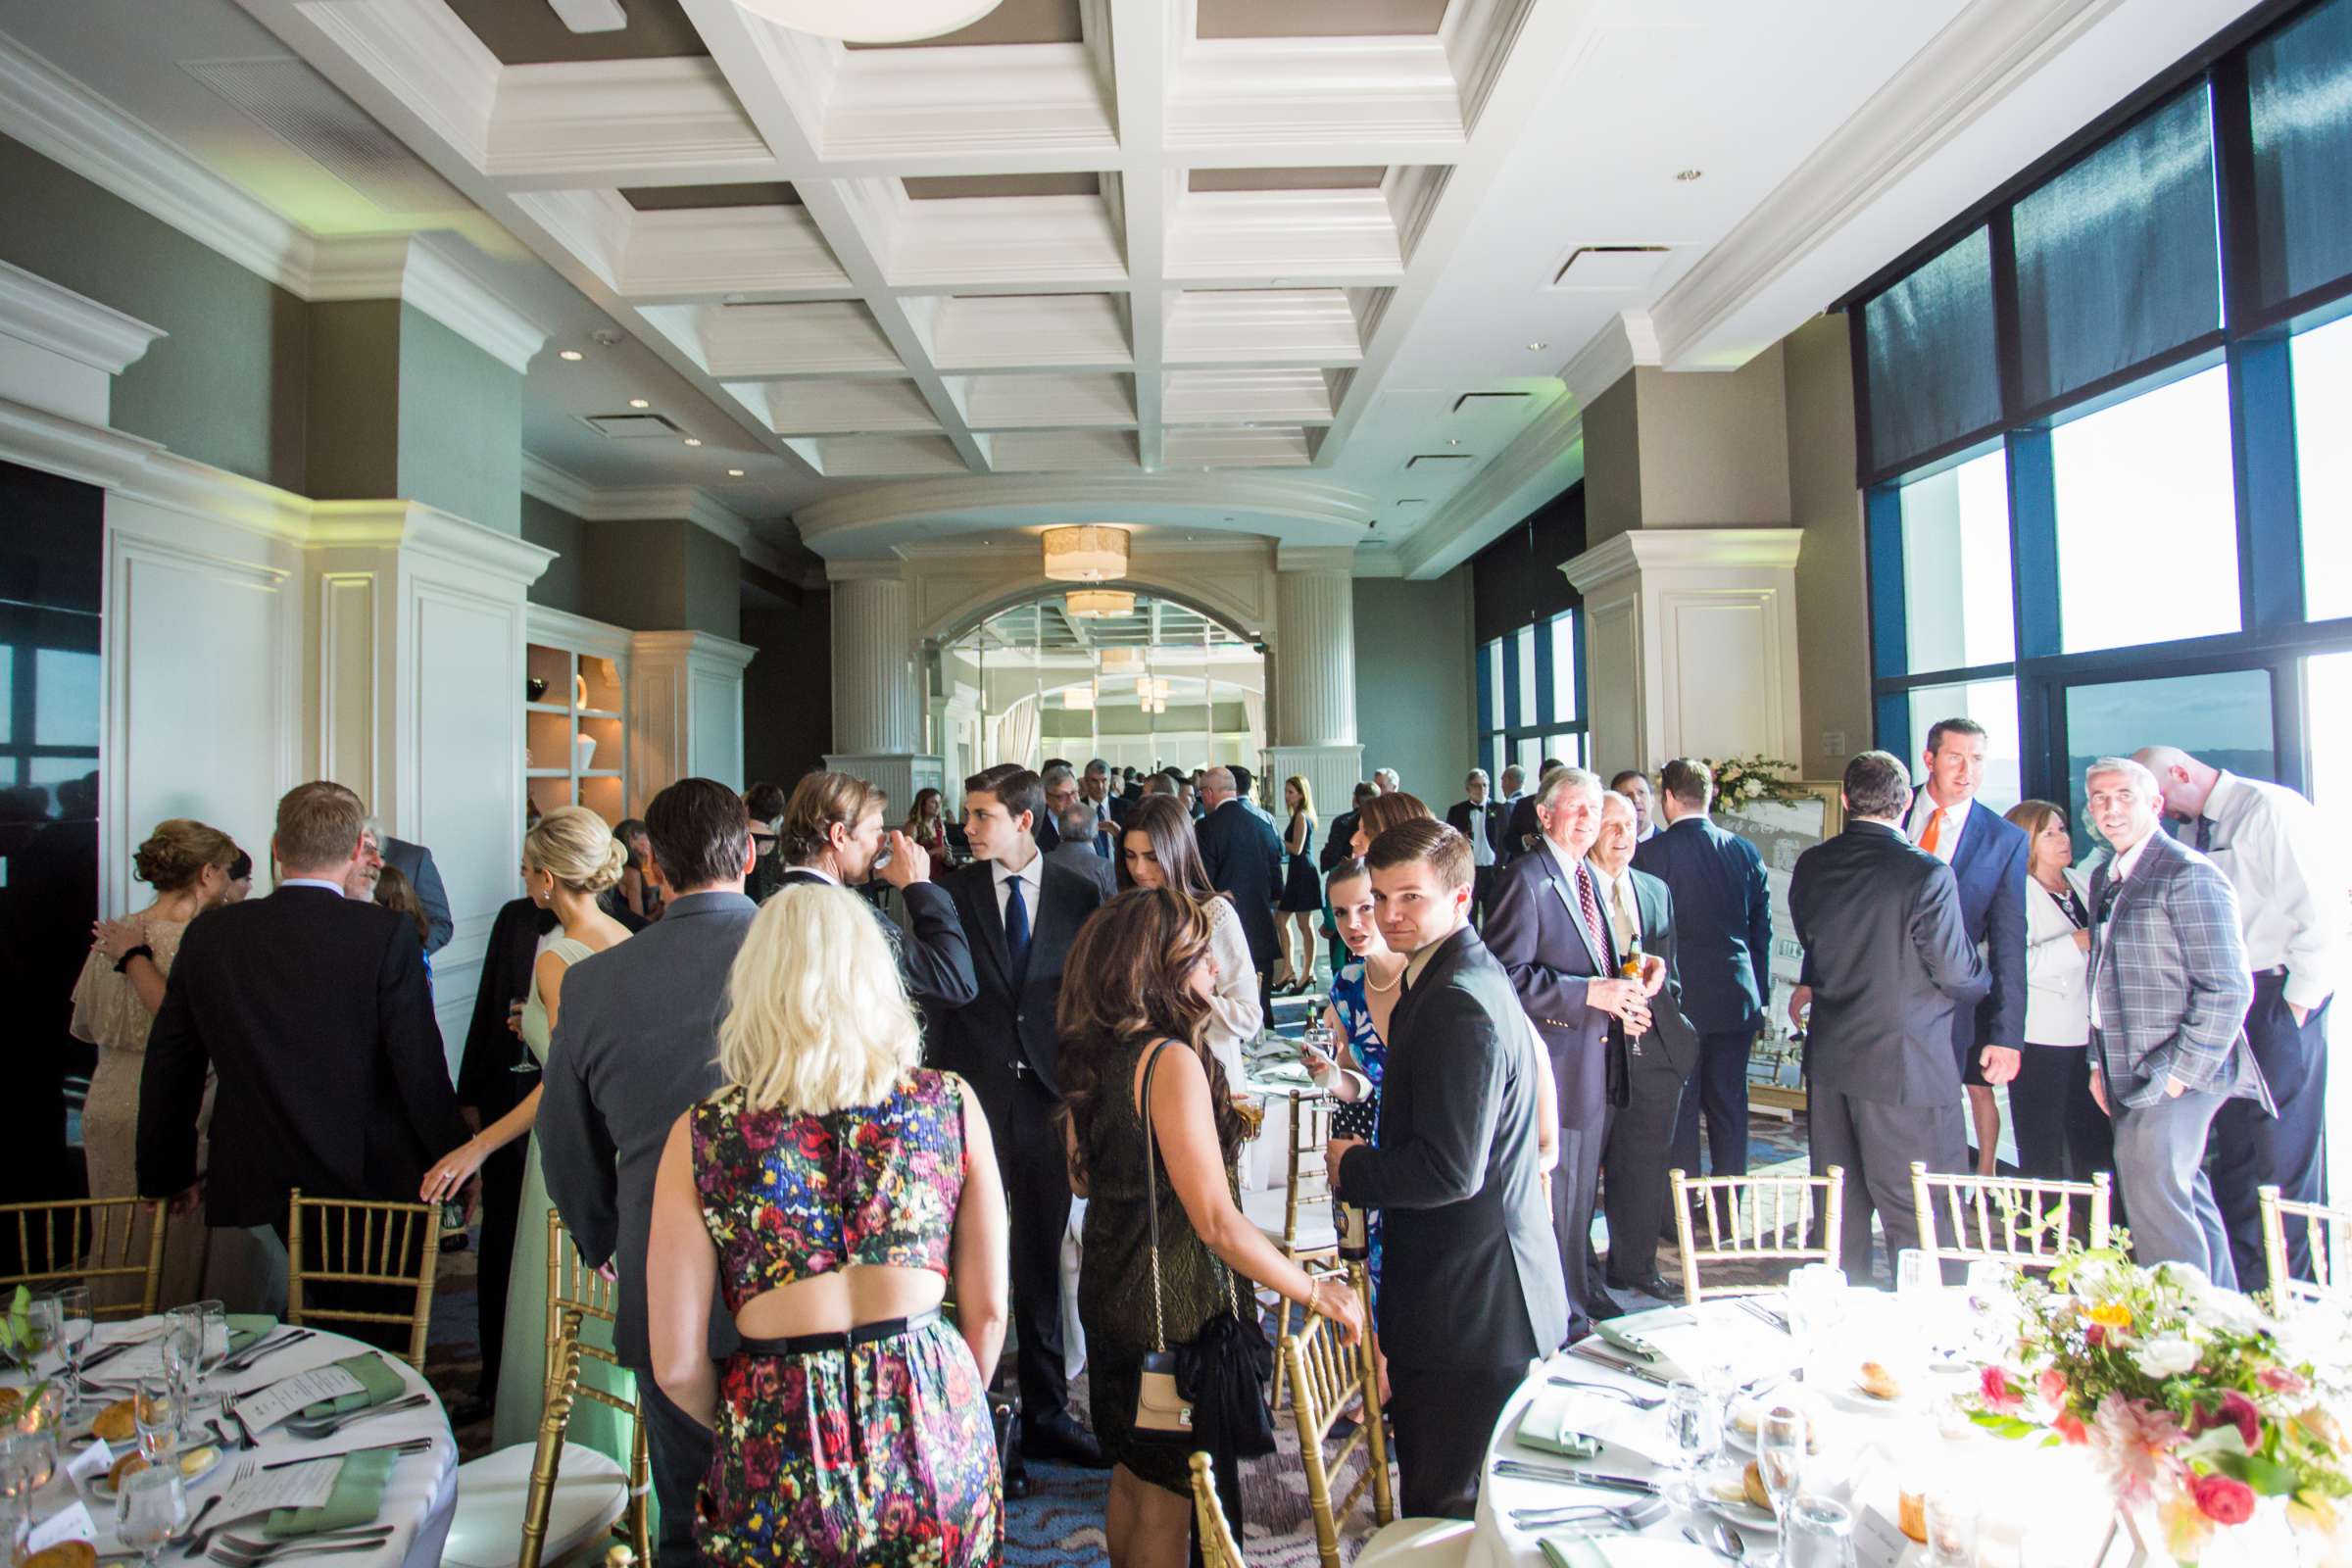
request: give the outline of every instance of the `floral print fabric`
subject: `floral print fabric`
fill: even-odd
[[[1358,1101],[1334,1106],[1332,1128],[1334,1135],[1377,1144],[1381,1085],[1384,1077],[1387,1047],[1374,1025],[1366,992],[1366,966],[1362,957],[1352,957],[1336,972],[1327,996],[1346,1033],[1346,1039],[1373,1091]],[[1377,1209],[1367,1213],[1367,1276],[1373,1288],[1375,1308],[1382,1256],[1382,1215]]]

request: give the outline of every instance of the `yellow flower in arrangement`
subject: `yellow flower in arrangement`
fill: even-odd
[[[2287,1505],[2287,1518],[2296,1528],[2326,1536],[2332,1536],[2339,1526],[2339,1515],[2333,1503],[2318,1492],[2306,1491],[2296,1495]]]
[[[2091,1321],[2107,1329],[2129,1330],[2132,1322],[2132,1315],[2129,1306],[2119,1301],[2111,1301],[2092,1306],[2086,1314]]]
[[[2170,1554],[2180,1562],[2193,1563],[2213,1526],[2188,1493],[2175,1494],[2160,1505],[2158,1511]]]

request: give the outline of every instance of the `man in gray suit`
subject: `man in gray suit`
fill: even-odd
[[[615,1264],[619,1286],[614,1353],[636,1375],[645,1403],[652,1473],[661,1512],[660,1565],[670,1568],[698,1562],[692,1536],[695,1496],[712,1454],[712,1435],[663,1396],[653,1375],[647,1329],[644,1276],[656,1172],[665,1140],[680,1114],[720,1086],[715,1047],[729,971],[758,909],[743,890],[754,857],[748,813],[737,792],[713,780],[688,777],[658,793],[644,813],[654,859],[673,892],[662,918],[628,941],[579,961],[567,971],[536,1126],[548,1191],[579,1251],[591,1265]],[[713,1297],[711,1353],[718,1360],[734,1348],[733,1325]]]
[[[454,933],[454,922],[446,892],[428,847],[387,836],[380,839],[381,861],[403,872],[415,888],[429,928],[424,947],[428,956],[447,945]]]
[[[1056,813],[1059,843],[1044,857],[1051,863],[1065,865],[1097,884],[1105,903],[1118,894],[1111,842],[1102,832],[1094,806],[1082,800],[1067,805]]]
[[[2256,1099],[2267,1113],[2276,1110],[2242,1026],[2254,990],[2242,939],[2236,895],[2229,878],[2204,856],[2158,831],[2160,785],[2150,769],[2133,760],[2107,758],[2085,770],[2086,813],[2111,848],[2092,880],[2090,1091],[2114,1121],[2116,1177],[2131,1215],[2134,1256],[2141,1264],[2180,1260],[2199,1267],[2217,1285],[2234,1289],[2236,1277],[2221,1211],[2202,1164],[2210,1125],[2226,1102]]]

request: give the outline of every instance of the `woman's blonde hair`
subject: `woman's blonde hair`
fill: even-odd
[[[919,1029],[894,956],[874,916],[854,894],[827,885],[787,884],[764,902],[733,964],[728,978],[728,1011],[719,1029],[719,1066],[727,1084],[744,1088],[751,1107],[816,1115],[879,1103],[919,1057]]]
[[[176,818],[159,822],[149,837],[138,847],[134,858],[135,875],[163,894],[180,891],[195,884],[208,865],[226,869],[237,858],[238,847],[226,833],[194,819]]]
[[[618,883],[628,855],[600,814],[583,806],[561,807],[544,814],[525,836],[522,858],[531,866],[547,872],[575,893],[594,897]]]

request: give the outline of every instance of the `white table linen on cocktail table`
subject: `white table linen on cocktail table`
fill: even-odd
[[[429,1397],[425,1405],[358,1422],[331,1438],[307,1441],[292,1437],[281,1425],[257,1434],[260,1446],[250,1450],[227,1449],[223,1462],[203,1482],[188,1489],[190,1514],[211,1497],[225,1491],[244,1459],[266,1464],[428,1438],[431,1447],[397,1456],[386,1483],[376,1522],[394,1527],[380,1550],[338,1556],[338,1568],[432,1568],[439,1563],[455,1510],[459,1451],[447,1416],[424,1377],[405,1362],[385,1352],[384,1359],[401,1373],[404,1394],[421,1392]],[[264,1357],[248,1372],[213,1378],[206,1390],[242,1394],[372,1348],[348,1337],[317,1329],[312,1338]],[[64,1473],[71,1450],[61,1456],[58,1474],[35,1500],[35,1519],[45,1519],[75,1499],[76,1490]],[[102,1553],[117,1550],[112,1500],[81,1493],[97,1528],[97,1547]],[[99,1325],[95,1348],[161,1330],[160,1317]],[[166,1565],[204,1561],[168,1548],[158,1561]],[[235,1525],[233,1533],[257,1538],[264,1521],[257,1518]],[[94,1390],[91,1400],[126,1396],[126,1391]],[[196,1435],[203,1435],[202,1417],[218,1413],[212,1405],[201,1405]],[[95,1380],[109,1377],[112,1369],[102,1364],[90,1374]],[[99,1406],[91,1401],[81,1412],[84,1421]]]

